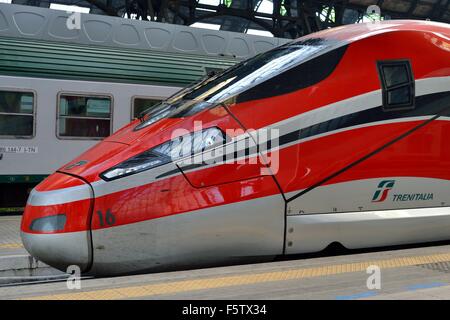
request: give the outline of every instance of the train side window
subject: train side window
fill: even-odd
[[[35,116],[35,96],[34,92],[5,90],[0,90],[0,137],[5,138],[24,139],[33,137],[35,128],[34,122]]]
[[[75,94],[59,94],[58,99],[57,137],[63,139],[101,139],[110,135],[112,130],[112,97],[108,96],[104,96]]]
[[[415,101],[415,88],[412,70],[409,60],[396,60],[392,61],[379,61],[377,64],[382,87],[383,109],[385,111],[395,111],[413,109]]]
[[[153,98],[145,97],[133,97],[132,100],[132,120],[137,119],[142,112],[155,106],[165,99],[162,98],[158,98],[152,97]]]

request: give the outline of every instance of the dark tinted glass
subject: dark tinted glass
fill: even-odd
[[[111,98],[95,97],[76,96],[64,95],[60,95],[59,111],[60,115],[65,116],[90,117],[95,117],[110,118],[111,102]]]
[[[331,42],[320,39],[310,39],[305,41],[292,42],[282,46],[258,55],[250,59],[240,63],[228,69],[224,72],[210,77],[195,85],[178,93],[166,101],[169,103],[173,103],[181,99],[188,100],[206,101],[211,103],[222,102],[229,98],[237,95],[300,64],[315,55],[317,55],[333,46],[337,46],[335,42]]]
[[[389,105],[408,104],[410,103],[411,96],[410,91],[410,87],[408,86],[404,86],[396,89],[392,89],[388,91],[388,103]]]
[[[23,115],[10,115],[0,114],[0,136],[33,136],[33,116]]]
[[[266,98],[289,93],[314,85],[325,79],[333,72],[345,53],[347,46],[343,46],[320,55],[297,66],[278,74],[275,76],[239,94],[236,100],[239,103],[247,101]]]
[[[31,93],[20,92],[0,91],[0,113],[14,113],[33,114],[33,94]]]
[[[155,106],[163,100],[159,99],[139,98],[134,98],[133,108],[133,118],[138,118],[142,112],[146,110],[151,111],[153,106]]]
[[[94,119],[72,118],[59,118],[59,135],[63,137],[98,137],[102,138],[110,135],[110,119]]]
[[[410,109],[414,109],[415,103],[415,85],[413,72],[411,64],[409,60],[405,59],[406,60],[396,60],[378,61],[377,63],[382,90],[383,106],[383,111],[402,111]]]
[[[409,82],[408,75],[408,73],[405,65],[394,65],[390,66],[384,66],[383,69],[384,77],[388,88],[394,86],[402,84],[405,84]]]

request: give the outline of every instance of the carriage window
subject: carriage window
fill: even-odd
[[[383,109],[386,111],[394,111],[414,108],[414,103],[415,89],[413,76],[411,66],[409,60],[398,60],[396,61],[388,61],[378,62],[378,69],[382,86],[383,104]]]
[[[63,138],[71,138],[94,139],[103,138],[109,136],[111,132],[111,97],[98,96],[70,95],[62,94],[59,96],[58,111],[58,137]]]
[[[162,101],[163,101],[163,99],[153,98],[149,98],[135,97],[134,99],[133,97],[132,112],[132,120],[138,118],[141,113],[146,110],[151,110],[151,108],[155,106]]]
[[[0,136],[15,138],[29,138],[34,136],[34,116],[35,112],[34,97],[34,93],[30,92],[0,91]]]

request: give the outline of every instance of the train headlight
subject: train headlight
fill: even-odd
[[[223,132],[215,126],[201,131],[197,131],[186,135],[180,136],[150,149],[127,160],[115,166],[99,175],[103,180],[109,181],[151,169],[156,167],[203,151],[215,146],[225,143],[226,138]]]
[[[58,214],[56,215],[48,216],[40,218],[34,219],[31,223],[30,228],[29,226],[30,230],[40,232],[51,232],[60,231],[64,230],[64,229],[66,222],[66,215],[64,214]]]

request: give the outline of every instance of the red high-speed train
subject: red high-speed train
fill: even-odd
[[[34,189],[28,200],[21,227],[23,244],[31,255],[50,265],[63,270],[70,265],[77,265],[85,272],[98,275],[138,272],[198,265],[226,263],[243,260],[318,251],[337,241],[348,249],[450,239],[450,25],[431,22],[394,20],[377,23],[351,25],[327,30],[306,36],[250,59],[181,91],[103,141],[54,173]]]

